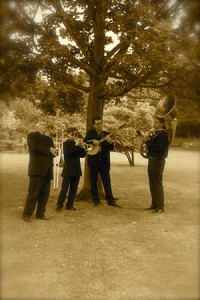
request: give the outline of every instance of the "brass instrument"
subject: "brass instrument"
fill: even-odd
[[[53,186],[54,190],[57,190],[59,185],[60,171],[59,173],[60,168],[60,164],[63,159],[63,143],[64,133],[64,129],[62,126],[61,133],[61,141],[58,141],[58,137],[59,133],[57,129],[56,134],[55,147],[57,150],[58,155],[55,156],[53,160]]]
[[[143,141],[140,146],[140,154],[143,158],[148,159],[148,150],[146,142],[152,138],[153,137],[153,133],[149,133],[151,134],[147,135]],[[139,135],[143,136],[141,132],[139,131],[138,130]]]
[[[58,189],[59,179],[59,172],[60,162],[62,154],[62,143],[58,142],[55,143],[55,144],[57,151],[58,155],[54,157],[53,162],[53,186],[54,190],[57,190]]]
[[[92,144],[88,144],[83,141],[84,140],[78,139],[76,141],[75,139],[76,146],[79,146],[85,149],[86,152],[91,151],[93,149],[93,145]]]
[[[156,106],[155,117],[162,118],[164,119],[165,123],[165,125],[169,133],[169,147],[173,142],[175,137],[176,129],[178,121],[178,111],[176,107],[176,100],[174,96],[172,95],[167,95],[167,96],[160,100]]]
[[[175,137],[176,129],[178,121],[177,116],[178,116],[178,112],[176,106],[176,100],[172,95],[168,95],[159,101],[156,107],[154,117],[161,118],[163,118],[165,123],[166,128],[169,134],[169,146],[172,144]],[[147,158],[148,158],[148,151],[146,143],[149,139],[151,139],[154,134],[150,133],[143,141],[140,147],[140,153],[142,157]],[[141,132],[138,131],[141,136]]]

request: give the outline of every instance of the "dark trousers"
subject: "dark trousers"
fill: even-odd
[[[95,204],[99,202],[98,183],[98,174],[100,173],[106,197],[106,199],[109,204],[112,203],[113,203],[114,199],[112,192],[111,184],[110,175],[108,168],[104,165],[102,163],[99,167],[91,168],[89,168],[90,172],[90,181],[92,197],[92,198]]]
[[[164,198],[163,179],[163,174],[165,163],[165,159],[160,159],[152,158],[154,159],[149,159],[148,164],[148,171],[149,183],[152,201],[152,207],[158,209],[163,209],[164,207]]]
[[[62,208],[63,206],[64,201],[65,201],[68,190],[69,188],[68,198],[67,205],[66,203],[66,208],[70,208],[74,205],[74,201],[77,191],[80,178],[80,176],[64,176],[62,182],[62,187],[58,198],[57,205],[58,208]]]
[[[44,214],[46,209],[46,205],[49,197],[50,192],[51,176],[51,170],[49,170],[46,176],[30,176],[29,181],[28,193],[23,213],[24,218],[25,217],[31,217],[34,212],[37,203],[36,217],[41,218]]]

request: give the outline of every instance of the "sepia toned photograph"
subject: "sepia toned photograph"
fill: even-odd
[[[0,69],[0,115],[1,121],[0,146],[0,300],[199,300],[200,294],[200,117],[200,0],[1,0],[0,7],[1,26],[0,35],[1,46]]]

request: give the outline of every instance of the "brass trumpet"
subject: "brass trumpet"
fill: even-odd
[[[76,145],[81,147],[85,149],[86,152],[91,151],[93,149],[93,145],[92,144],[88,144],[83,141],[84,140],[78,139],[76,140],[75,141]]]

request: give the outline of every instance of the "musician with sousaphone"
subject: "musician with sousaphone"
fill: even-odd
[[[107,204],[116,207],[120,207],[116,202],[114,198],[111,186],[110,171],[110,151],[114,149],[114,143],[110,136],[115,132],[108,133],[108,131],[102,130],[102,119],[98,116],[93,118],[93,129],[89,130],[83,140],[88,146],[87,148],[88,158],[88,164],[90,175],[90,182],[92,198],[94,203],[94,206],[98,206],[100,203],[98,187],[98,175],[100,174],[104,189],[106,198]]]
[[[152,200],[151,205],[148,209],[152,210],[153,213],[160,213],[164,212],[164,196],[163,179],[163,175],[165,164],[165,159],[167,158],[168,154],[169,147],[173,141],[175,134],[177,122],[177,110],[175,105],[176,103],[174,96],[168,95],[160,100],[157,105],[154,117],[154,132],[150,134],[142,144],[141,149],[141,154],[144,158],[148,158],[148,174],[150,190]]]

